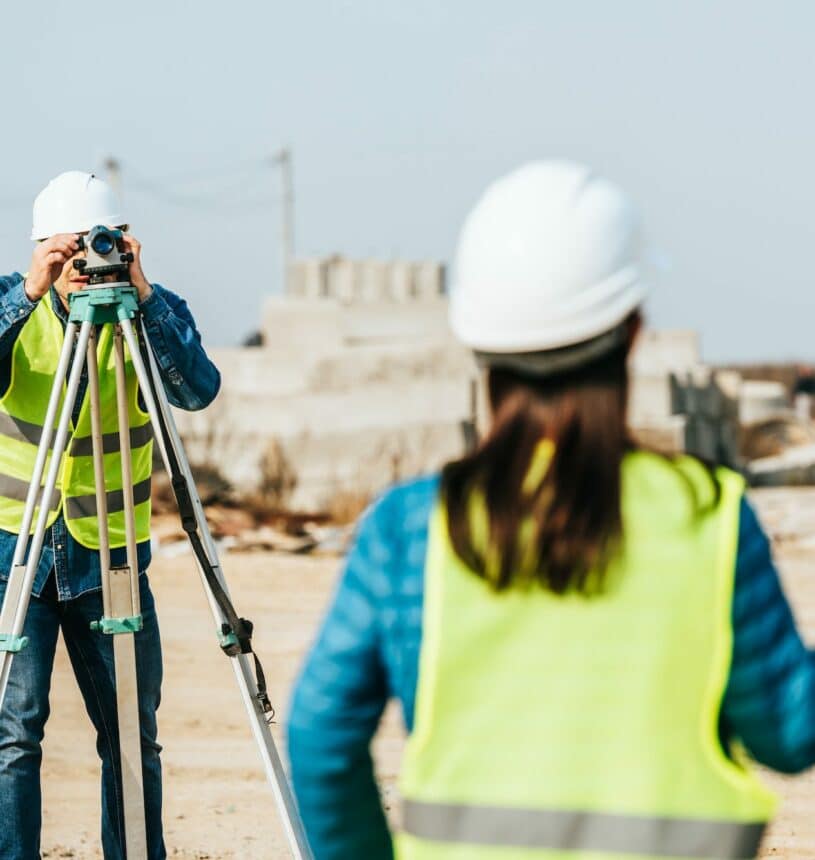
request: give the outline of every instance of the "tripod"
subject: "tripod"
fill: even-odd
[[[28,491],[0,618],[0,710],[4,700],[14,655],[28,645],[23,628],[59,476],[83,369],[87,365],[92,451],[104,615],[91,628],[113,639],[127,860],[143,860],[147,855],[134,635],[142,628],[139,595],[135,501],[132,472],[130,415],[126,389],[126,348],[178,505],[181,519],[197,561],[201,581],[217,627],[220,647],[229,656],[270,786],[273,791],[292,854],[298,860],[313,859],[269,725],[272,711],[261,666],[251,647],[252,623],[238,616],[231,601],[212,538],[139,310],[136,289],[126,282],[106,283],[89,269],[90,281],[86,289],[70,295],[70,311]],[[97,341],[103,326],[112,326],[119,450],[121,454],[122,490],[106,491],[104,455],[111,447],[102,427]],[[111,567],[108,510],[114,502],[124,512],[126,565]],[[121,272],[121,265],[105,270]]]

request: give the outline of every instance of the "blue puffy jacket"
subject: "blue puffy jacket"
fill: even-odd
[[[412,481],[389,490],[363,517],[334,599],[296,687],[289,720],[289,748],[295,792],[314,852],[318,860],[385,860],[392,857],[391,840],[375,782],[369,745],[387,700],[394,696],[401,702],[407,731],[412,727],[422,629],[423,578],[430,512],[438,494],[438,476]],[[802,644],[771,557],[769,542],[747,500],[742,501],[733,612],[734,642],[733,660],[721,716],[721,740],[739,738],[757,761],[781,772],[795,773],[815,763],[815,655]]]

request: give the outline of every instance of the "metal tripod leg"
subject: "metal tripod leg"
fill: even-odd
[[[113,635],[114,664],[125,833],[126,856],[131,860],[140,860],[147,857],[147,846],[140,731],[137,670],[134,635],[141,625],[131,461],[128,405],[121,332],[117,327],[114,344],[118,422],[127,553],[127,565],[111,569],[99,382],[95,333],[89,340],[87,359],[93,458],[96,495],[104,618],[91,626],[101,633]]]
[[[39,562],[60,469],[62,455],[66,446],[72,413],[76,398],[92,323],[86,320],[80,327],[72,364],[71,353],[77,329],[76,324],[69,322],[66,327],[64,341],[47,409],[46,417],[27,496],[6,593],[0,613],[0,649],[2,653],[2,666],[0,670],[0,710],[5,698],[13,657],[25,644],[22,634],[31,593]],[[71,364],[67,387],[59,416],[56,438],[48,460],[52,433],[69,364]],[[36,509],[38,513],[27,560],[24,564],[28,536]],[[40,486],[47,465],[47,473],[44,486]]]
[[[222,588],[228,593],[216,550],[169,405],[145,329],[142,324],[142,335],[147,346],[149,371],[142,359],[137,336],[130,320],[122,320],[122,327],[145,402],[168,474],[172,472],[166,448],[171,447],[180,466],[191,496],[196,520],[208,558]],[[248,654],[238,654],[230,658],[239,688],[262,759],[267,778],[274,794],[293,857],[297,860],[313,860],[301,819],[264,712],[258,700],[256,683]],[[225,619],[199,564],[202,583],[218,629],[224,624]],[[168,432],[165,436],[159,414]]]

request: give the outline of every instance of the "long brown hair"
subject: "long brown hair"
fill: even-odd
[[[632,446],[626,427],[628,344],[622,344],[609,354],[575,370],[547,378],[526,376],[509,369],[491,368],[488,378],[489,398],[493,414],[492,428],[475,451],[443,468],[442,491],[453,549],[469,568],[500,591],[517,582],[538,582],[555,593],[594,591],[595,582],[617,550],[622,532],[620,491],[622,459]],[[543,440],[549,440],[552,455],[547,468],[530,484],[529,477],[535,474]],[[477,528],[480,514],[483,528]]]

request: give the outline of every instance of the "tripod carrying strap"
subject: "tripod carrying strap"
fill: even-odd
[[[216,566],[212,564],[201,539],[195,509],[187,479],[181,469],[167,429],[166,421],[161,409],[156,409],[157,415],[170,472],[171,483],[178,507],[182,526],[186,534],[212,594],[225,620],[219,633],[219,639],[223,652],[232,658],[241,654],[251,654],[254,661],[257,692],[255,697],[270,722],[274,716],[274,709],[269,700],[265,676],[262,666],[252,647],[253,623],[247,619],[239,617],[216,572]],[[149,367],[149,356],[145,353],[148,347],[140,336],[139,344],[146,367]],[[157,401],[156,382],[152,374],[148,374],[155,401]]]

